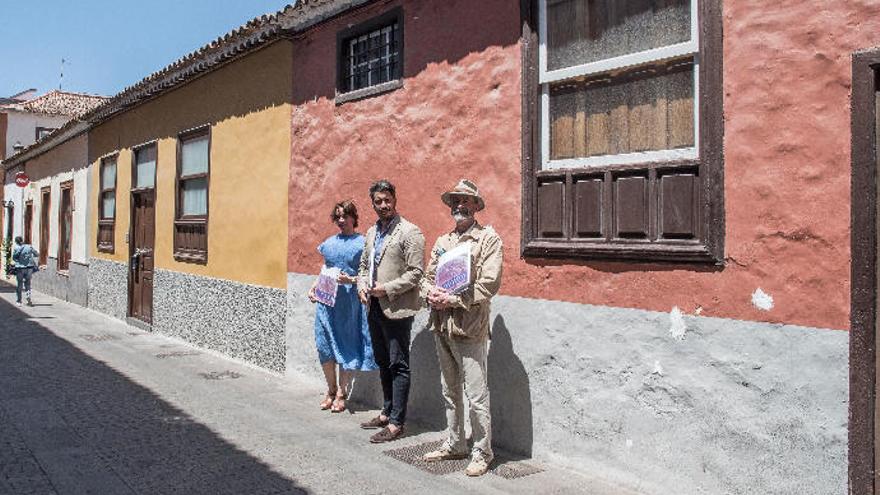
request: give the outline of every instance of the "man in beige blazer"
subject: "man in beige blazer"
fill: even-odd
[[[358,288],[361,300],[368,308],[368,321],[375,360],[379,367],[384,401],[382,410],[378,416],[360,425],[364,429],[383,428],[371,437],[370,442],[381,443],[397,439],[403,434],[410,383],[409,353],[411,333],[414,316],[423,306],[419,288],[423,271],[425,238],[419,228],[401,217],[396,211],[396,189],[388,180],[379,180],[370,187],[371,202],[378,217],[377,223],[368,230],[364,250],[360,260]]]

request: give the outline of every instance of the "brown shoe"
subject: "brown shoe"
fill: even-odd
[[[392,441],[398,439],[404,435],[405,428],[401,425],[396,432],[392,432],[387,426],[370,437],[370,443],[382,443]]]
[[[363,429],[374,429],[383,428],[389,424],[389,419],[381,419],[381,415],[373,418],[368,421],[361,423],[360,426]]]

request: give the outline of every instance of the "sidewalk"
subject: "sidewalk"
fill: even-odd
[[[530,460],[515,461],[501,458],[491,473],[475,479],[463,475],[463,464],[430,466],[446,474],[431,473],[398,459],[416,456],[430,442],[443,438],[441,432],[423,430],[412,424],[407,438],[387,444],[371,445],[367,439],[371,432],[358,429],[358,424],[376,413],[361,409],[334,415],[317,408],[322,390],[258,370],[135,328],[95,312],[35,293],[35,307],[15,307],[13,288],[4,283],[0,285],[0,494],[162,494],[167,493],[254,494],[299,493],[331,494],[430,493],[579,493],[605,495],[628,493],[583,476]]]

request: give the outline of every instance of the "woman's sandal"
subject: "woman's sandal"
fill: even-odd
[[[325,397],[319,405],[321,410],[331,409],[334,403],[335,399],[336,391],[328,391],[325,395]]]
[[[337,396],[333,401],[330,410],[333,413],[340,413],[346,410],[346,404],[344,396]]]

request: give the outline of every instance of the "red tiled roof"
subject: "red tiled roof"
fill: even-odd
[[[90,111],[97,107],[109,98],[101,96],[55,90],[36,98],[24,102],[11,104],[2,106],[5,108],[25,112],[52,115],[77,116]]]

